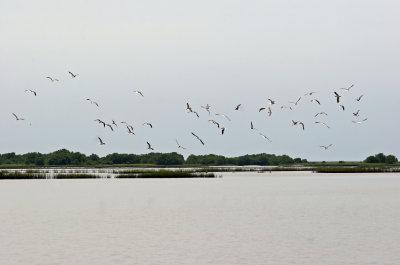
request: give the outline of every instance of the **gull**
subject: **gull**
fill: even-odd
[[[315,93],[317,92],[310,92],[308,93],[307,93],[303,96],[310,96]]]
[[[36,96],[37,95],[36,91],[35,91],[31,89],[28,89],[24,91],[27,92],[31,92],[32,93]]]
[[[356,110],[358,111],[352,114],[357,117],[359,116],[359,111],[361,110]]]
[[[327,145],[329,146],[323,146],[323,145],[319,147],[324,148],[324,150],[327,150],[331,145],[332,147],[332,144]]]
[[[353,83],[350,87],[346,88],[340,88],[347,91],[351,91],[350,90],[354,85]]]
[[[24,120],[24,118],[19,118],[16,114],[12,113],[12,115],[16,118],[17,122],[19,120]]]
[[[204,143],[197,135],[192,132],[190,133],[197,138],[201,143],[203,146],[204,144]]]
[[[257,130],[256,127],[255,129],[251,120],[251,130]]]
[[[104,124],[107,126],[113,131],[114,131],[112,125],[108,124]]]
[[[366,118],[360,121],[351,121],[354,123],[360,124],[367,120],[369,118]]]
[[[327,127],[328,128],[330,128],[327,124],[323,122],[317,122],[319,121],[315,122],[315,123],[323,125]]]
[[[80,74],[73,74],[73,73],[69,71],[68,73],[71,75],[71,78],[74,78]]]
[[[223,135],[225,131],[226,128],[225,127],[221,127],[221,134]]]
[[[143,98],[144,96],[142,92],[143,91],[136,90],[134,91],[133,92],[142,96]]]
[[[105,145],[105,144],[101,138],[99,137],[98,136],[99,144],[100,145]]]
[[[295,105],[299,104],[298,103],[301,99],[301,98],[300,96],[296,102],[290,101],[288,102]]]
[[[282,104],[281,109],[288,108],[291,110],[292,110],[292,107],[291,106],[283,105]],[[290,103],[290,102],[289,101],[289,103]]]
[[[178,146],[178,148],[185,149],[186,149],[186,148],[180,145],[177,139],[176,138],[176,142]]]
[[[126,127],[128,130],[128,134],[131,134],[135,135],[135,133],[133,131],[133,127],[129,125],[126,125]]]
[[[311,100],[311,102],[317,102],[320,106],[320,101],[314,98],[314,99]]]
[[[345,109],[344,105],[339,104],[339,107],[342,108],[343,112]]]
[[[192,108],[190,107],[189,103],[186,103],[186,109],[190,111],[188,112],[193,112]]]
[[[275,101],[271,99],[268,98],[269,104],[271,105],[275,104]]]
[[[105,127],[106,126],[105,122],[100,120],[101,119],[95,119],[97,120],[93,120],[98,122],[104,125],[102,126]]]
[[[260,109],[259,107],[259,112],[262,112],[260,111],[267,109],[265,107],[261,107]]]
[[[193,112],[199,119],[199,115],[197,111],[193,111]]]
[[[114,120],[112,120],[112,124],[116,126],[117,128],[118,126]]]
[[[361,96],[359,96],[356,100],[356,101],[360,101],[363,96],[362,94]]]
[[[210,111],[209,110],[211,106],[208,104],[205,106],[200,106],[205,109],[209,114],[210,116]]]
[[[223,114],[214,114],[216,115],[224,117],[228,120],[231,121],[231,120],[227,115]]]
[[[268,107],[268,113],[270,117],[272,115],[272,111],[270,107]]]
[[[152,150],[154,150],[154,148],[152,148],[149,142],[146,142],[148,147],[147,148],[147,149]]]
[[[133,126],[124,121],[120,122],[123,123],[127,126],[126,127],[131,129],[132,130],[133,130]]]
[[[337,100],[337,103],[339,103],[340,99],[341,96],[336,92],[334,92],[335,96]]]
[[[208,121],[213,123],[213,124],[217,125],[218,129],[220,127],[219,123],[214,120],[208,120]]]
[[[261,133],[259,133],[263,138],[271,142],[272,142],[268,137]]]
[[[238,104],[235,108],[234,110],[240,110],[241,104]]]
[[[48,78],[50,80],[52,81],[50,82],[59,81],[58,79],[50,77],[45,77]]]
[[[87,99],[85,100],[90,101],[91,104],[95,104],[98,108],[99,107],[98,103],[94,101],[91,100],[91,99]]]
[[[153,127],[151,123],[145,122],[144,121],[143,125],[146,125],[150,127],[151,129]]]
[[[318,113],[313,117],[317,117],[319,115],[324,115],[328,116],[328,114],[324,112],[320,112]]]
[[[296,121],[292,120],[292,124],[293,122],[292,126],[293,125],[301,124],[304,131],[304,123],[300,121]]]

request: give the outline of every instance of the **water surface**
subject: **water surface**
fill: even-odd
[[[191,264],[333,264],[400,264],[400,176],[393,174],[313,174],[309,172],[277,172],[260,174],[255,172],[239,172],[235,173],[222,173],[223,178],[211,179],[95,179],[63,180],[0,180],[0,264]]]

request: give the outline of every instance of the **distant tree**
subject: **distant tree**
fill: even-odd
[[[296,163],[301,163],[302,162],[301,158],[295,158],[294,161]]]
[[[382,153],[378,153],[380,154],[376,154],[375,156],[377,159],[379,164],[380,163],[385,163],[386,161],[386,156]]]
[[[386,157],[386,163],[390,164],[394,164],[398,162],[397,156],[396,158],[394,155],[389,155],[387,156]]]
[[[367,157],[364,161],[364,162],[369,163],[379,163],[379,160],[374,156],[371,156]]]

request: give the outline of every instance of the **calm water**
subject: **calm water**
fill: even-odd
[[[79,180],[38,180],[0,181],[0,264],[73,264],[77,265],[100,264],[214,264],[286,264],[335,264],[400,264],[400,178],[399,174],[324,175],[301,172],[279,173],[224,173],[224,178],[212,179],[101,179]]]

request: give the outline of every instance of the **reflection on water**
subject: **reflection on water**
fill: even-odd
[[[400,264],[400,255],[398,249],[400,238],[400,178],[395,174],[376,174],[326,175],[303,172],[280,172],[260,174],[255,172],[223,173],[224,178],[208,179],[103,179],[79,180],[0,180],[0,264],[193,264],[363,264]]]

